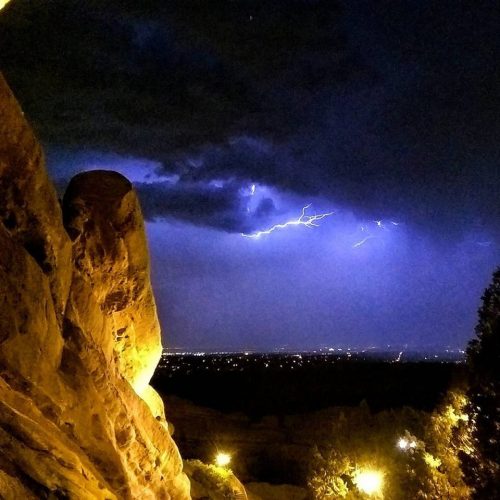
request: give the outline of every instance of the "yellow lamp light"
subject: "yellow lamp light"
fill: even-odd
[[[407,439],[405,438],[400,438],[397,443],[399,448],[403,450],[405,450],[409,447],[409,443]]]
[[[405,437],[401,437],[397,442],[397,444],[398,448],[404,451],[411,450],[415,449],[417,446],[417,441],[413,439],[409,439]]]
[[[381,493],[383,485],[383,475],[381,472],[374,470],[361,470],[357,472],[354,478],[354,482],[360,491],[369,495],[377,495]]]
[[[228,453],[220,452],[216,454],[215,460],[215,464],[220,467],[225,467],[229,465],[231,461],[231,457]]]

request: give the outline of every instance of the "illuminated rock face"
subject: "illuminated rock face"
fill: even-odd
[[[0,73],[0,221],[18,243],[26,249],[37,262],[48,279],[57,317],[61,321],[71,280],[71,243],[63,227],[60,215],[60,210],[55,190],[47,177],[42,150],[25,120],[22,112]]]
[[[64,228],[61,208],[44,169],[42,152],[4,80],[0,77],[0,456],[0,498],[151,499],[155,498],[181,500],[190,498],[189,483],[182,471],[182,462],[163,415],[161,400],[147,384],[154,369],[160,350],[159,331],[149,279],[148,257],[139,207],[129,183],[120,176],[103,172],[75,178],[65,200],[68,235]],[[98,194],[109,197],[100,204]]]
[[[63,206],[65,226],[73,242],[74,265],[79,274],[90,286],[100,308],[109,320],[108,338],[102,339],[106,344],[112,343],[119,372],[131,383],[138,394],[142,395],[150,380],[161,356],[161,336],[149,276],[149,259],[142,215],[137,197],[129,181],[119,174],[111,171],[93,171],[80,174],[72,179],[65,194]]]

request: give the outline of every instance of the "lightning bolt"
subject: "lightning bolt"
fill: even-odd
[[[361,246],[369,240],[376,237],[371,234],[360,241],[356,243],[351,247],[353,248],[357,248]]]
[[[356,248],[360,247],[366,243],[369,239],[377,238],[377,236],[370,231],[370,227],[364,224],[360,226],[360,231],[366,234],[364,238],[357,242],[352,245],[352,248]],[[382,220],[373,220],[372,222],[375,226],[377,230],[389,230],[387,224]],[[391,220],[389,223],[394,226],[398,226],[402,223]]]
[[[281,224],[277,224],[266,230],[258,231],[254,233],[250,234],[241,233],[242,236],[249,238],[258,238],[263,235],[271,234],[273,232],[277,230],[283,229],[290,226],[300,226],[300,225],[311,228],[320,226],[317,222],[333,214],[335,212],[332,212],[314,215],[306,215],[306,210],[311,207],[311,203],[302,208],[302,211],[300,217],[296,219],[291,220]]]

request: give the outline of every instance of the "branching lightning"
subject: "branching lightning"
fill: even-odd
[[[319,224],[317,222],[327,217],[332,215],[334,212],[312,215],[306,215],[306,210],[311,207],[311,203],[302,208],[302,211],[300,217],[296,219],[291,220],[281,224],[277,224],[266,230],[258,231],[254,233],[250,234],[241,233],[242,236],[249,238],[258,238],[261,236],[270,234],[277,230],[283,229],[290,226],[304,226],[310,228],[315,227],[319,227]]]
[[[380,237],[377,235],[372,233],[370,229],[370,224],[364,224],[360,226],[360,231],[364,233],[366,236],[357,242],[352,245],[352,248],[358,248],[364,245],[368,241],[375,238]],[[376,229],[378,234],[379,230],[389,230],[389,226],[387,224],[394,226],[399,226],[401,222],[398,222],[391,220],[387,223],[382,220],[373,220],[371,225],[372,229],[374,224],[375,228]]]

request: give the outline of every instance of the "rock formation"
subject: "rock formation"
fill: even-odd
[[[148,257],[142,218],[134,191],[126,179],[116,173],[96,172],[79,175],[72,181],[64,200],[64,217],[53,187],[46,174],[42,151],[9,88],[0,74],[0,459],[0,497],[8,499],[31,498],[142,498],[155,498],[181,500],[190,498],[189,482],[182,470],[182,460],[168,430],[160,398],[148,384],[160,354],[160,333],[149,278]]]
[[[48,178],[44,165],[43,153],[12,93],[8,90],[6,84],[0,74],[0,194],[1,198],[0,209],[0,220],[12,237],[17,242],[32,256],[48,279],[56,315],[61,322],[71,279],[71,243],[63,227],[59,206],[55,190]]]
[[[100,308],[110,320],[111,335],[106,339],[102,339],[109,354],[113,348],[118,369],[141,396],[146,389],[161,356],[160,328],[156,314],[156,309],[149,278],[149,256],[144,233],[144,223],[137,197],[129,181],[119,174],[108,171],[93,171],[78,175],[71,180],[64,196],[64,225],[73,242],[73,263],[80,277],[91,287],[92,295],[97,301]]]
[[[6,4],[9,3],[10,0],[0,0],[0,10],[4,7],[5,7]]]

